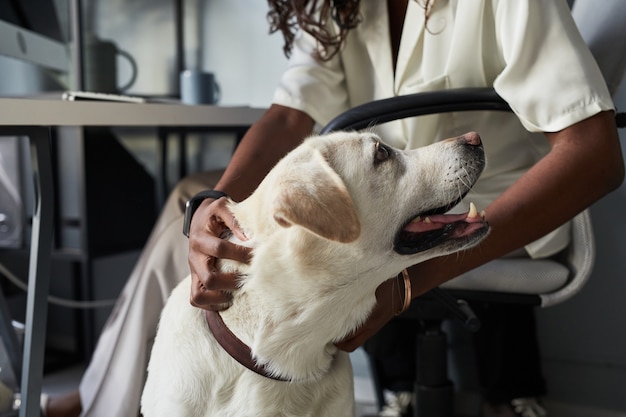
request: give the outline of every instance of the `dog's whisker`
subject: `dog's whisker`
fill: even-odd
[[[469,188],[471,187],[471,185],[468,181],[467,183],[467,179],[471,178],[471,176],[469,172],[467,170],[465,166],[463,166],[463,170],[465,173],[465,177],[464,175],[461,179],[465,185]]]
[[[459,196],[459,198],[462,198],[463,194],[463,192],[461,188],[461,186],[457,181],[456,185],[457,189],[457,192]]]
[[[464,186],[467,189],[471,188],[471,184],[467,182],[467,177],[464,177],[457,174],[457,179],[459,180],[458,182]]]

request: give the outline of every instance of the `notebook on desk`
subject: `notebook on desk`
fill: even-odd
[[[126,95],[115,94],[83,91],[67,91],[62,94],[62,99],[68,101],[101,101],[116,102],[139,103],[143,103],[147,102],[147,99],[143,97]]]

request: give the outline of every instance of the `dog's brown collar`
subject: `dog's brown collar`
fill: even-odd
[[[279,381],[287,382],[291,380],[272,375],[264,366],[257,364],[253,358],[250,347],[244,343],[235,335],[229,329],[224,322],[219,312],[205,310],[206,321],[210,330],[213,334],[216,340],[225,351],[235,360],[248,369],[262,376]]]

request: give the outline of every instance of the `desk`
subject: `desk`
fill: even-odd
[[[22,405],[19,412],[20,417],[40,417],[40,398],[42,383],[47,314],[47,298],[49,287],[53,232],[54,186],[52,178],[51,128],[65,126],[121,126],[191,127],[239,130],[249,126],[263,114],[264,109],[244,107],[192,106],[173,104],[149,103],[144,104],[85,101],[69,102],[71,101],[0,98],[0,135],[29,137],[30,143],[30,154],[34,177],[35,201],[32,223],[29,269],[29,288],[27,296],[25,332],[21,378]]]

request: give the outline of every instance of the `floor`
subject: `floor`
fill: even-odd
[[[351,354],[354,372],[356,411],[356,417],[361,417],[375,415],[377,408],[374,389],[372,383],[368,364],[365,355],[360,349]],[[73,367],[48,375],[44,378],[43,391],[51,395],[60,394],[74,389],[77,387],[83,371],[83,367]],[[626,417],[626,412],[618,412],[581,408],[566,404],[550,401],[546,401],[545,405],[548,410],[550,417]],[[470,394],[458,393],[455,399],[455,406],[457,410],[478,410],[480,406],[476,397]],[[468,414],[477,415],[473,411]]]
[[[51,396],[67,393],[68,392],[77,389],[81,377],[85,367],[79,366],[75,366],[64,370],[49,374],[44,377],[42,391]]]
[[[356,417],[375,414],[377,410],[374,389],[371,380],[368,365],[364,354],[360,349],[351,354],[355,378]],[[83,367],[77,366],[47,375],[44,379],[43,386],[43,391],[50,395],[61,394],[76,389],[83,371]]]
[[[356,404],[355,411],[355,417],[364,417],[374,416],[378,409],[374,387],[372,381],[368,362],[364,352],[360,348],[351,354],[354,376],[355,400]],[[43,384],[43,391],[49,395],[55,395],[64,393],[73,390],[77,388],[84,369],[82,366],[76,366],[52,373],[45,376]],[[461,393],[456,400],[456,408],[466,410],[477,410],[476,398],[465,396]]]
[[[376,402],[376,394],[371,379],[369,368],[365,354],[360,348],[351,354],[354,376],[355,395],[356,405],[356,416],[358,417],[366,415],[371,415],[376,413],[378,409]]]
[[[355,400],[356,404],[355,411],[355,417],[374,416],[378,409],[376,402],[376,397],[366,356],[363,350],[359,349],[351,354],[354,376]],[[77,388],[79,382],[84,369],[80,366],[76,366],[57,372],[46,375],[43,384],[43,391],[50,395],[62,394]],[[469,398],[464,398],[462,394],[457,400],[456,407],[462,409],[476,409],[475,403],[475,399]]]

